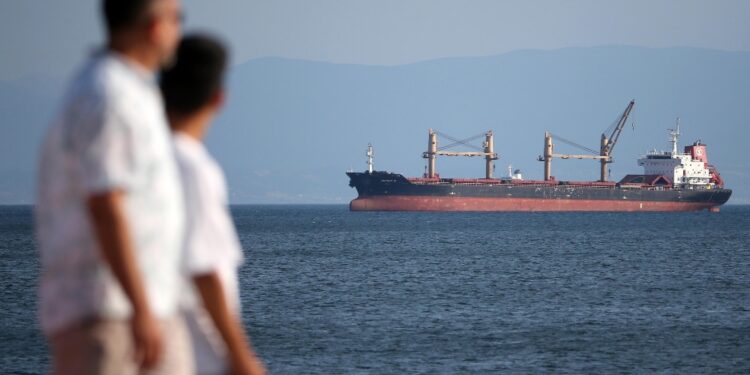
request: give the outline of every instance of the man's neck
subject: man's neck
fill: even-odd
[[[170,123],[175,131],[181,134],[186,135],[199,142],[203,142],[211,118],[209,113],[200,113],[188,116],[169,116]]]
[[[154,74],[160,65],[159,57],[153,52],[129,42],[123,38],[119,39],[112,39],[109,44],[109,49],[119,54],[129,61],[149,72]]]

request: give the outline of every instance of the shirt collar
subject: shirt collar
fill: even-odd
[[[136,76],[145,82],[150,85],[157,85],[157,76],[155,72],[151,71],[129,59],[120,53],[116,51],[110,50],[106,50],[101,54],[104,56],[109,57],[118,62],[122,64],[127,70],[132,72]]]
[[[194,152],[202,154],[206,153],[205,147],[202,142],[180,131],[172,131],[173,137],[176,142],[190,149]]]

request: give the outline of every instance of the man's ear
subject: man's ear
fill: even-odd
[[[225,103],[226,99],[226,93],[225,89],[221,88],[220,88],[213,94],[210,100],[210,106],[217,110],[223,107]]]

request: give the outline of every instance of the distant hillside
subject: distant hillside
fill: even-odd
[[[521,168],[527,177],[541,178],[542,165],[534,159],[541,153],[545,129],[595,149],[601,133],[616,119],[631,98],[636,99],[636,107],[627,128],[615,150],[614,178],[640,171],[635,159],[651,148],[667,148],[667,130],[680,115],[683,128],[683,144],[700,138],[709,145],[709,155],[736,193],[733,202],[750,202],[750,165],[743,152],[750,135],[750,53],[735,53],[696,49],[656,49],[625,47],[595,48],[573,48],[550,51],[519,51],[492,57],[447,59],[396,67],[342,65],[277,59],[254,60],[236,67],[232,75],[230,104],[210,136],[210,144],[228,170],[235,201],[270,202],[345,202],[356,196],[343,173],[347,168],[364,169],[364,150],[369,141],[376,147],[375,168],[415,175],[423,174],[424,161],[420,156],[426,147],[428,127],[462,138],[493,128],[501,159],[497,164],[497,173],[504,173],[508,164]],[[593,161],[554,161],[552,173],[561,179],[592,179],[598,175]],[[438,159],[438,171],[444,176],[482,176],[483,166],[479,159],[446,159]],[[558,142],[558,150],[575,152]]]
[[[34,183],[38,146],[44,131],[55,109],[59,104],[59,98],[62,91],[62,84],[58,81],[50,79],[26,79],[13,82],[0,82],[0,204],[15,204],[32,202],[34,193]]]
[[[508,163],[522,170],[527,178],[540,178],[542,165],[534,159],[541,153],[545,129],[595,149],[601,133],[616,119],[631,98],[636,100],[636,107],[615,151],[615,162],[611,167],[613,178],[640,171],[635,159],[652,148],[667,148],[667,130],[680,115],[683,129],[683,145],[699,138],[709,145],[709,157],[736,192],[730,203],[750,203],[750,163],[744,153],[750,134],[750,53],[681,48],[657,49],[615,46],[591,48],[571,48],[548,51],[518,51],[490,57],[444,59],[394,67],[343,65],[271,58],[255,60],[236,66],[230,75],[230,102],[209,135],[209,146],[226,169],[233,203],[346,203],[356,195],[344,174],[348,168],[365,169],[364,152],[368,141],[375,145],[375,169],[395,171],[412,176],[423,174],[424,162],[420,154],[426,147],[428,127],[462,139],[492,128],[496,134],[496,148],[500,154],[496,174],[505,174]],[[13,106],[1,105],[3,128],[15,127],[8,138],[3,134],[0,198],[6,201],[26,196],[19,181],[30,181],[35,150],[27,141],[38,136],[39,118],[50,112],[48,99],[19,96],[0,85],[0,97],[15,97]],[[552,173],[560,179],[580,180],[597,178],[595,162],[554,160]],[[442,176],[480,177],[484,171],[481,159],[438,159],[438,169]],[[558,142],[559,152],[578,152]]]

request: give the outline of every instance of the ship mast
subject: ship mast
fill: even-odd
[[[435,165],[437,150],[437,133],[433,129],[429,129],[428,142],[428,151],[422,156],[428,159],[428,169],[426,177],[431,178],[436,177],[436,172]]]
[[[494,176],[492,176],[494,168],[493,161],[497,159],[497,154],[494,153],[494,145],[493,134],[492,129],[485,134],[484,150],[486,167],[485,176],[486,179],[490,179]]]
[[[678,116],[676,119],[676,127],[673,129],[668,129],[670,132],[670,142],[672,145],[672,151],[671,155],[673,156],[677,155],[678,151],[678,141],[680,134],[680,119]]]
[[[367,157],[368,173],[372,174],[373,172],[373,159],[374,153],[372,145],[369,142],[366,154]]]

